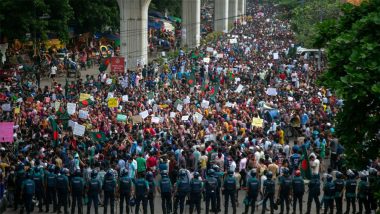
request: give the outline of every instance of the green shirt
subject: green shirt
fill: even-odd
[[[144,158],[140,157],[139,156],[136,160],[137,164],[137,172],[145,172],[146,170],[146,160]]]

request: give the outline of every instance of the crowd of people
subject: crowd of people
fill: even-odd
[[[245,213],[254,213],[259,203],[262,214],[266,212],[266,204],[270,203],[269,211],[273,214],[277,204],[281,205],[280,213],[290,213],[289,200],[293,198],[293,213],[297,213],[295,204],[299,203],[299,213],[302,213],[302,198],[308,185],[307,213],[311,213],[311,202],[316,201],[315,213],[320,213],[321,202],[325,208],[323,213],[347,213],[351,210],[368,213],[377,209],[378,202],[374,197],[374,192],[379,184],[380,159],[370,161],[368,171],[350,170],[345,163],[344,147],[340,144],[334,128],[334,118],[343,103],[333,92],[316,84],[316,80],[323,68],[318,69],[317,58],[310,55],[298,55],[289,22],[276,18],[281,9],[273,5],[249,3],[247,10],[248,18],[228,33],[209,43],[187,53],[181,51],[176,59],[161,66],[154,63],[121,73],[109,73],[105,71],[69,82],[62,83],[53,81],[52,85],[39,88],[34,79],[18,78],[17,72],[11,82],[2,82],[0,86],[2,107],[0,114],[0,122],[13,122],[13,142],[2,143],[0,150],[1,186],[7,190],[6,198],[10,207],[30,213],[34,205],[41,211],[50,211],[68,213],[68,206],[82,214],[83,203],[87,203],[87,213],[91,213],[91,205],[98,214],[98,205],[102,204],[105,214],[109,207],[111,213],[115,213],[115,201],[119,201],[120,213],[130,212],[130,205],[135,205],[135,213],[139,213],[141,204],[145,214],[150,206],[150,213],[183,213],[187,197],[190,204],[190,212],[201,213],[201,207],[207,212],[219,213],[222,209],[221,196],[224,196],[224,212],[229,214],[228,208],[231,200],[233,214],[237,206],[244,205]],[[161,195],[162,211],[153,208],[156,192]],[[246,196],[238,198],[239,192],[246,191]],[[343,197],[347,203],[347,209],[342,208]],[[323,197],[322,203],[319,197],[322,191]],[[200,206],[203,197],[205,206]],[[359,205],[357,210],[356,197]]]

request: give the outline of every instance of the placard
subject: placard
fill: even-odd
[[[77,123],[76,123],[74,127],[73,134],[79,136],[83,136],[85,132],[85,126],[81,125]]]
[[[3,111],[9,112],[10,110],[11,112],[11,107],[10,103],[4,103],[6,104],[2,104],[2,106],[1,106]]]
[[[13,129],[13,122],[0,122],[0,142],[5,142],[12,143],[14,138],[13,137],[14,134]]]
[[[116,98],[112,98],[108,99],[108,107],[110,108],[114,108],[118,107],[118,99]]]
[[[203,118],[203,115],[197,112],[192,116],[194,117],[194,121],[198,123],[201,123]]]
[[[262,128],[263,126],[263,119],[259,118],[254,118],[256,117],[252,118],[252,126]]]
[[[76,111],[76,103],[67,103],[67,113],[70,115],[74,114]]]
[[[206,50],[208,52],[213,52],[215,50],[211,47],[207,47]]]
[[[111,71],[114,72],[119,73],[123,73],[125,69],[125,61],[124,57],[112,57],[111,60]]]
[[[89,99],[91,95],[90,94],[80,93],[79,101],[81,102],[81,101]]]
[[[149,112],[147,110],[145,111],[139,113],[139,114],[142,118],[143,119],[144,119],[149,116]]]
[[[151,122],[154,123],[159,124],[160,122],[160,118],[158,117],[152,117]]]
[[[208,58],[203,58],[203,62],[205,63],[209,63],[210,62],[210,58],[206,57]]]
[[[127,116],[122,114],[117,114],[117,121],[125,122],[127,120]]]
[[[181,120],[184,121],[188,121],[189,119],[189,115],[185,115],[183,116],[182,116]]]
[[[279,60],[279,54],[277,53],[273,53],[273,59],[277,60],[278,58]]]
[[[239,93],[243,90],[244,86],[240,84],[239,85],[235,91],[235,92]]]
[[[128,102],[129,98],[128,95],[123,95],[122,98],[123,103],[124,102]]]
[[[180,112],[182,112],[183,108],[184,107],[180,104],[178,104],[176,109]]]
[[[276,96],[278,94],[276,88],[268,88],[266,92],[267,95],[272,96]]]
[[[87,119],[88,117],[88,111],[84,110],[79,110],[79,115],[77,116],[81,119]]]
[[[139,115],[134,115],[136,116],[132,116],[132,121],[135,125],[137,123],[142,123],[143,122],[143,118]]]
[[[209,107],[209,101],[205,100],[203,100],[201,104],[201,107],[205,109]]]
[[[55,101],[54,106],[54,107],[57,112],[60,107],[60,102],[59,101]]]
[[[175,118],[176,114],[175,112],[170,112],[170,118]]]

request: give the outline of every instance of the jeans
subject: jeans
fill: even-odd
[[[114,214],[114,209],[115,195],[113,191],[111,192],[109,192],[105,191],[104,194],[104,214],[106,214],[107,213],[108,203],[110,203],[110,209],[111,214]]]

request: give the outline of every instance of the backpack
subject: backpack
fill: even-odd
[[[140,196],[140,197],[145,195],[147,190],[145,180],[141,179],[138,179],[136,182],[136,196]]]
[[[226,190],[231,191],[232,191],[236,189],[236,181],[234,177],[230,177],[230,175],[225,181],[225,186]]]
[[[258,180],[257,179],[253,179],[248,181],[249,193],[252,196],[257,197],[260,187],[260,184]]]
[[[26,195],[33,195],[35,192],[35,185],[33,181],[29,179],[25,181],[24,186],[24,190]]]
[[[198,179],[192,179],[190,184],[191,192],[192,193],[200,193],[201,191],[202,186],[202,182]]]
[[[123,193],[130,193],[132,184],[130,183],[132,182],[130,178],[126,177],[122,177],[121,179],[120,177],[120,192]]]
[[[164,178],[161,180],[160,187],[162,193],[167,193],[171,192],[171,186],[170,179],[168,178]]]
[[[47,177],[47,186],[51,188],[52,188],[56,187],[57,179],[56,181],[57,176],[55,174],[51,173],[49,173]]]

